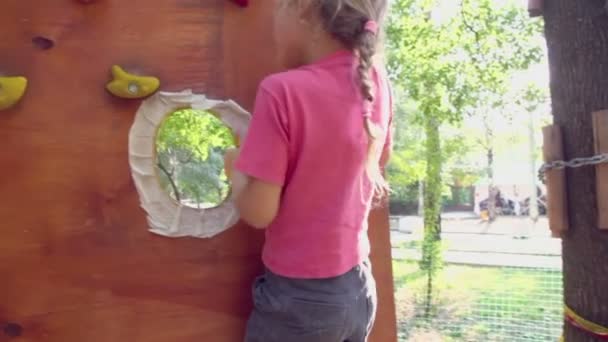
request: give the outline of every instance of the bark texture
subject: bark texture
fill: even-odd
[[[563,130],[565,155],[567,159],[593,156],[592,111],[608,108],[608,13],[605,0],[545,0],[545,29],[548,47],[551,77],[551,91],[554,120]],[[585,318],[608,327],[608,233],[598,230],[595,182],[595,171],[593,167],[567,170],[570,229],[565,235],[563,241],[564,285],[566,304]],[[565,332],[566,342],[592,341],[596,339],[566,324]]]

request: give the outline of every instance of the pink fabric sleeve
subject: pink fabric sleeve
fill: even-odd
[[[241,172],[251,177],[262,181],[281,186],[284,185],[288,162],[288,134],[283,120],[281,120],[281,109],[278,101],[270,92],[261,86],[256,97],[253,115],[247,135],[241,148],[240,155],[235,164],[235,168]]]

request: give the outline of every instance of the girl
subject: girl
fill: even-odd
[[[370,247],[367,236],[367,221],[374,194],[385,195],[388,188],[381,171],[388,158],[391,141],[389,125],[391,115],[388,85],[382,68],[374,66],[373,59],[378,47],[379,24],[382,20],[387,6],[386,0],[276,0],[275,36],[281,59],[290,70],[267,78],[260,84],[250,128],[241,150],[229,151],[226,156],[226,167],[233,184],[233,194],[242,219],[253,227],[267,229],[263,257],[267,272],[256,280],[254,287],[254,309],[247,326],[245,342],[365,342],[373,324],[376,310],[376,290],[368,259]]]

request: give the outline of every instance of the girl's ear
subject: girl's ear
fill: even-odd
[[[304,23],[311,24],[317,19],[317,8],[316,1],[306,0],[292,0],[295,4],[298,17],[300,21]]]

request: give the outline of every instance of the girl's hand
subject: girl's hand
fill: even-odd
[[[226,175],[231,185],[232,191],[232,197],[236,199],[246,187],[249,181],[249,178],[237,170],[234,170],[234,163],[238,158],[241,151],[237,148],[232,148],[225,151],[224,158],[224,167]]]
[[[238,159],[240,151],[238,148],[230,148],[225,151],[224,156],[224,167],[227,178],[232,181],[232,177],[234,168],[234,164],[237,159]]]

